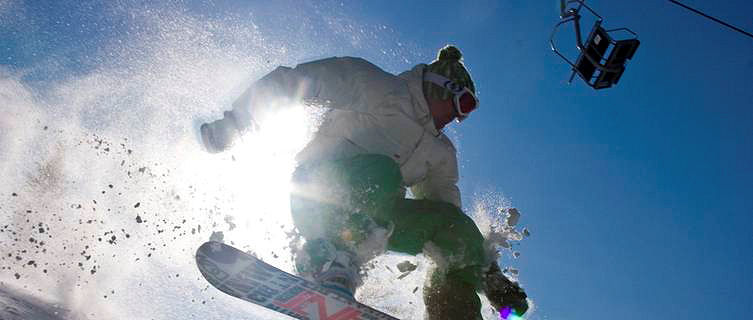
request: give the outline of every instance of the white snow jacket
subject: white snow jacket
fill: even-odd
[[[299,163],[310,161],[339,159],[362,154],[381,154],[393,158],[400,166],[405,186],[410,187],[415,198],[443,201],[461,207],[459,190],[456,185],[458,180],[458,168],[455,148],[446,135],[436,129],[422,90],[423,73],[426,65],[420,64],[398,76],[386,72],[364,59],[349,57],[336,57],[300,64],[294,68],[280,67],[259,80],[233,104],[233,111],[240,124],[263,120],[271,111],[273,105],[284,105],[269,102],[289,99],[311,104],[323,104],[331,108],[324,116],[324,120],[312,139],[296,158]]]

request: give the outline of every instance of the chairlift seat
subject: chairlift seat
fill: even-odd
[[[596,89],[602,89],[611,87],[618,82],[625,69],[625,65],[628,60],[632,58],[640,43],[637,39],[628,39],[616,41],[609,35],[610,30],[605,30],[598,20],[594,26],[575,64],[575,70],[588,84]],[[606,52],[609,51],[609,55],[605,57]],[[610,43],[612,46],[610,51]]]
[[[597,89],[610,87],[618,82],[625,69],[626,61],[632,58],[640,43],[640,41],[636,39],[628,39],[626,40],[620,40],[616,42],[605,64],[606,68],[616,68],[618,71],[611,71],[603,70],[599,75],[594,85]]]
[[[586,5],[583,0],[568,0],[566,4],[577,3],[577,7],[567,9],[563,0],[561,20],[555,27],[550,38],[550,44],[553,51],[572,66],[573,73],[570,78],[571,82],[576,72],[590,86],[597,90],[611,87],[618,82],[624,72],[627,61],[633,57],[640,43],[635,33],[627,28],[622,28],[607,30],[601,26],[602,18]],[[579,51],[579,55],[574,63],[557,50],[554,41],[554,37],[558,28],[568,22],[573,22],[576,34],[576,44]],[[580,23],[580,12],[584,7],[597,18],[585,43],[581,42]],[[632,34],[632,38],[616,40],[609,34],[617,31],[623,31]]]

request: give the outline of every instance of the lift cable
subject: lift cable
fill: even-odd
[[[753,38],[753,34],[747,32],[741,29],[731,25],[721,20],[708,15],[696,9],[690,7],[675,0],[667,0],[677,5],[687,9],[700,15],[704,17],[714,21],[732,29],[741,33],[749,37]]]

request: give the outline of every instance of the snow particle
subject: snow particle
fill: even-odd
[[[516,208],[511,208],[507,211],[508,215],[507,220],[507,224],[510,226],[514,226],[518,223],[520,216],[520,214]]]
[[[410,272],[416,270],[417,266],[417,265],[412,264],[411,262],[406,260],[397,265],[397,267],[399,271],[404,273],[406,272]]]

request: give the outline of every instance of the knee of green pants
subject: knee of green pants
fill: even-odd
[[[345,159],[338,160],[336,165],[341,167],[347,178],[347,183],[351,191],[351,200],[353,208],[365,213],[381,225],[388,223],[383,213],[391,211],[395,202],[402,197],[402,176],[398,164],[389,157],[377,154],[364,154]]]
[[[397,201],[391,219],[394,224],[394,229],[388,244],[388,249],[409,254],[416,254],[421,252],[426,244],[430,243],[438,249],[443,259],[447,261],[446,274],[451,277],[456,278],[476,288],[481,281],[481,269],[485,262],[485,253],[483,249],[483,237],[472,219],[466,215],[458,208],[451,204],[437,201],[404,199]]]

